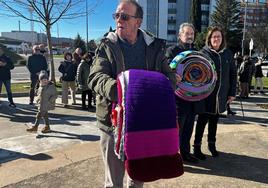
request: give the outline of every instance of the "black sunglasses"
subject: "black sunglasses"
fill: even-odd
[[[120,18],[121,19],[124,21],[128,21],[131,17],[134,18],[138,18],[135,16],[130,15],[123,13],[114,13],[112,16],[114,17],[112,18],[116,20]]]

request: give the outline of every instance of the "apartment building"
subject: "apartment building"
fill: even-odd
[[[144,12],[144,16],[143,21],[141,28],[145,29],[160,38],[166,39],[168,43],[172,44],[177,42],[177,33],[179,25],[184,22],[189,22],[190,18],[191,0],[138,0],[139,4],[143,7]]]
[[[266,26],[268,26],[268,0],[240,0],[241,4],[241,11],[243,22],[245,18],[245,10],[246,12],[246,23],[247,27]]]

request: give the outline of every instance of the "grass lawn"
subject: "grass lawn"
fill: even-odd
[[[64,55],[63,54],[61,55],[53,55],[53,58],[60,58],[64,59]]]
[[[268,88],[268,77],[264,77],[262,78],[263,82],[263,86],[266,88]],[[254,79],[253,77],[251,86],[254,86],[255,84],[255,77]]]
[[[26,83],[12,83],[11,87],[12,93],[25,93],[29,92],[30,88],[30,82]],[[60,83],[56,83],[57,90],[60,91],[61,89],[61,85]],[[2,87],[2,93],[6,93],[6,91],[4,85]]]
[[[31,83],[13,83],[11,86],[11,88],[13,93],[20,92],[29,92],[30,84]],[[268,89],[268,77],[263,77],[263,83],[265,88]],[[57,86],[57,90],[61,90],[61,83],[57,82],[56,84]],[[2,87],[2,93],[6,93],[4,85]],[[255,82],[255,81],[254,77],[252,81],[252,86],[254,86]]]

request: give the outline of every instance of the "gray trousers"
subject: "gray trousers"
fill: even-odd
[[[103,159],[105,168],[105,188],[123,188],[123,181],[125,173],[125,171],[124,162],[118,159],[114,152],[114,140],[113,133],[108,133],[102,130],[100,130],[101,134],[100,135],[100,142],[102,154]],[[132,180],[128,175],[127,180],[127,187],[130,188],[142,188],[143,186],[143,182],[136,181]]]

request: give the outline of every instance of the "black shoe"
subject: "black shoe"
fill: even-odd
[[[10,103],[9,106],[13,108],[16,108],[16,105],[14,103]]]
[[[205,160],[206,159],[206,155],[202,153],[201,149],[201,145],[194,145],[194,155],[197,159],[201,160]]]
[[[226,113],[229,115],[235,115],[237,113],[235,112],[230,110]]]
[[[213,157],[218,157],[219,155],[218,151],[216,149],[215,143],[209,143],[208,146],[208,148],[211,153]]]
[[[198,163],[198,159],[191,154],[189,153],[185,154],[182,154],[183,161],[191,163]]]

